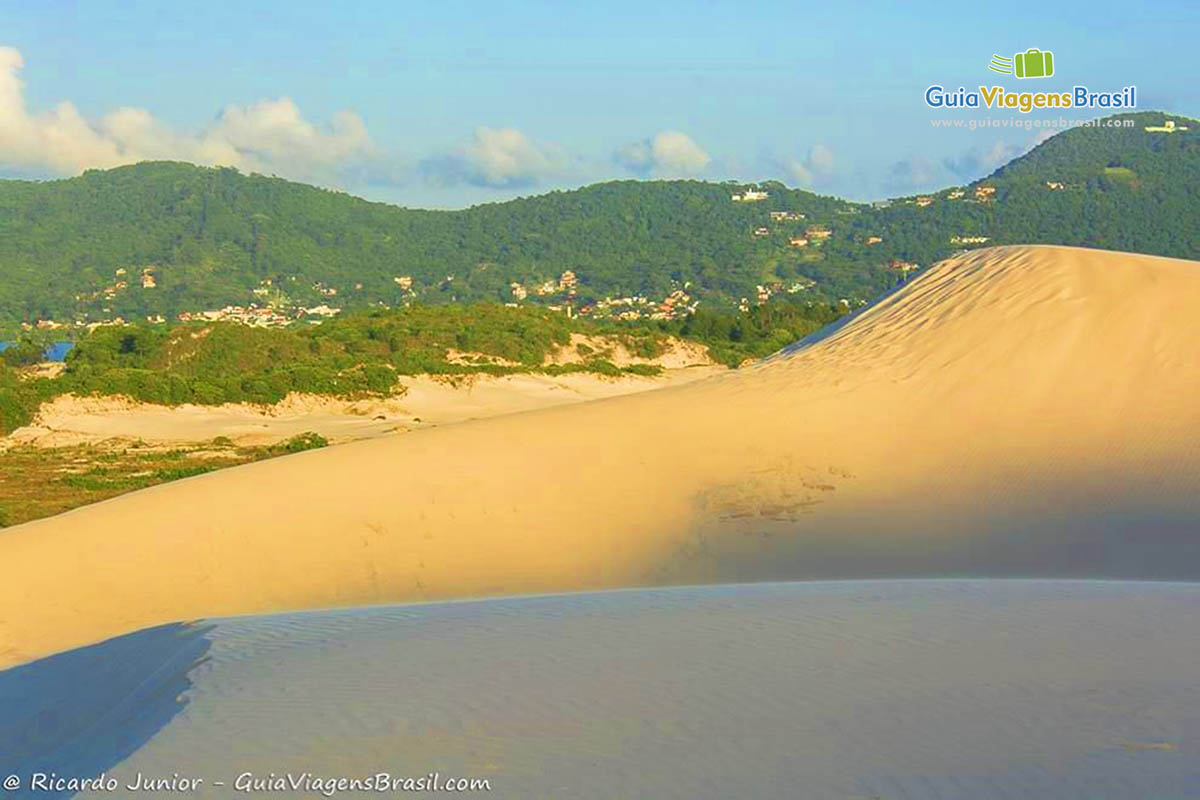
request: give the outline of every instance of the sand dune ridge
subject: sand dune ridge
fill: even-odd
[[[747,368],[677,387],[418,431],[262,462],[175,483],[0,532],[0,664],[8,664],[160,622],[276,610],[672,583],[893,575],[1041,575],[1200,579],[1200,349],[1200,263],[1055,246],[983,249],[947,260],[829,334]]]

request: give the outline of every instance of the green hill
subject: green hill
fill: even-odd
[[[1200,122],[1184,133],[1149,133],[1143,127],[1163,123],[1163,113],[1121,114],[1136,121],[1133,128],[1079,127],[1053,137],[953,199],[946,189],[921,206],[908,197],[880,209],[767,183],[765,202],[733,202],[730,197],[746,185],[682,181],[620,181],[451,212],[403,209],[279,179],[177,163],[146,163],[49,182],[0,181],[0,331],[23,321],[133,319],[257,302],[309,306],[323,303],[344,308],[421,303],[512,300],[511,282],[533,287],[570,270],[578,276],[576,308],[608,296],[644,295],[657,300],[683,285],[705,305],[719,307],[754,297],[758,284],[813,300],[868,299],[896,282],[891,260],[928,264],[962,247],[959,237],[988,237],[988,243],[1051,243],[1094,246],[1200,259]],[[828,240],[788,246],[811,225],[833,230]],[[526,303],[562,303],[556,289]],[[994,186],[994,196],[977,203],[973,188]],[[804,214],[804,219],[772,220],[771,211]],[[143,273],[153,278],[154,287],[142,288]]]

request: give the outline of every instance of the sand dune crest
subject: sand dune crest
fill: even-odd
[[[687,582],[890,575],[988,574],[1200,578],[1200,325],[1200,263],[1052,246],[984,249],[946,261],[832,332],[749,368],[678,387],[465,423],[305,453],[185,480],[0,532],[0,666],[166,621],[286,609]]]

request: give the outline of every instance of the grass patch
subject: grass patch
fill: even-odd
[[[158,450],[144,444],[107,449],[92,445],[53,448],[15,447],[0,453],[0,528],[49,516],[125,493],[230,467],[296,452],[327,446],[328,442],[318,434],[307,432],[270,446],[238,447],[225,437],[192,446]]]

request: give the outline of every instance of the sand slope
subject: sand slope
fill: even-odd
[[[12,663],[159,622],[281,609],[652,584],[797,577],[935,574],[1004,574],[1198,578],[1200,562],[1200,263],[1069,248],[1015,247],[980,250],[943,263],[825,337],[746,369],[683,386],[347,444],[181,481],[0,532],[0,663]]]
[[[336,443],[474,419],[608,397],[690,382],[723,371],[723,367],[701,365],[668,369],[654,378],[632,375],[609,377],[584,372],[557,376],[531,374],[458,376],[454,379],[424,375],[402,377],[403,394],[388,399],[350,400],[294,394],[272,407],[247,404],[165,406],[138,402],[125,398],[60,396],[42,405],[34,421],[0,440],[0,448],[13,444],[55,447],[131,440],[163,445],[191,444],[225,436],[240,445],[271,444],[310,430]]]
[[[477,776],[492,781],[487,798],[594,800],[599,798],[849,800],[1179,800],[1196,797],[1200,751],[1200,686],[1194,678],[1200,655],[1200,584],[1091,581],[876,581],[872,580],[667,588],[281,614],[156,627],[0,673],[0,750],[11,773],[107,774],[126,786],[142,775],[204,778],[194,800],[229,799],[237,774],[406,775]],[[321,797],[312,789],[269,793],[273,799]],[[140,797],[140,793],[95,791],[78,798]],[[353,790],[338,797],[374,796]]]

